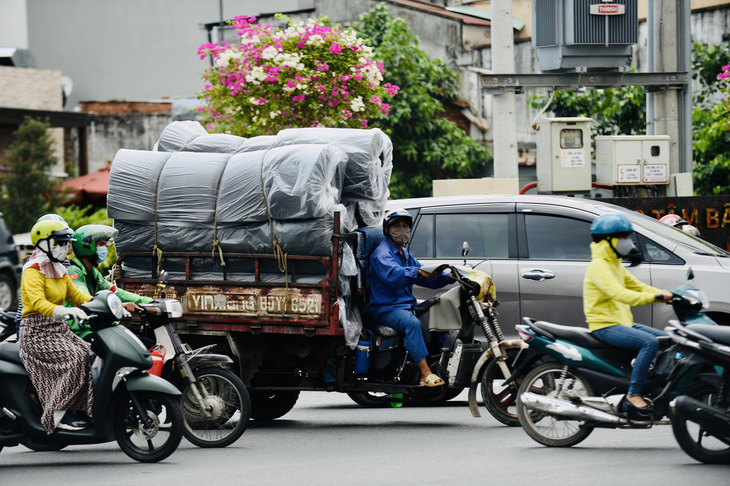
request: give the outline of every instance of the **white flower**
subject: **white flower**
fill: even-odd
[[[219,67],[223,67],[227,66],[232,59],[240,59],[243,54],[239,51],[235,49],[230,49],[220,52],[214,64]]]
[[[351,111],[353,112],[357,112],[361,111],[364,107],[364,104],[361,96],[359,96],[353,100],[350,104]]]
[[[324,40],[320,35],[316,34],[311,36],[310,36],[306,43],[308,45],[316,44],[320,44],[324,42]]]
[[[261,53],[261,57],[265,59],[271,59],[275,58],[278,54],[278,50],[273,46],[267,46]]]
[[[279,111],[271,111],[269,114],[270,118],[273,119],[277,117],[280,113]]]

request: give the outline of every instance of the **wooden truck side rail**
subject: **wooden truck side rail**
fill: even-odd
[[[295,267],[300,262],[319,264],[323,271],[303,281],[291,281],[292,275],[279,272],[277,281],[262,280],[262,267],[271,268],[278,264],[273,254],[255,254],[227,253],[223,254],[226,264],[212,279],[209,272],[201,278],[195,274],[196,263],[207,263],[210,268],[220,261],[218,254],[183,252],[163,252],[159,268],[164,270],[169,262],[184,263],[184,271],[170,272],[165,297],[180,300],[185,314],[175,323],[180,332],[218,331],[223,332],[249,332],[255,334],[289,334],[342,336],[344,332],[339,323],[339,292],[338,279],[344,241],[354,240],[354,235],[335,232],[332,238],[332,255],[323,256],[287,255],[287,268]],[[130,252],[121,255],[117,263],[119,269],[130,259],[149,258],[149,277],[141,278],[122,275],[116,280],[120,288],[154,298],[157,284],[157,257],[148,252]],[[244,264],[254,272],[235,274],[227,269]],[[335,229],[340,225],[336,216]]]

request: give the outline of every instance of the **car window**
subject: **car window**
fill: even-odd
[[[590,245],[591,241],[590,232],[590,222],[577,219],[540,214],[525,214],[526,236],[529,259],[552,260],[584,260],[589,261],[591,257]]]
[[[416,225],[413,231],[409,245],[410,252],[417,258],[433,258],[433,242],[434,238],[433,231],[433,215],[424,215],[417,220]]]
[[[499,213],[466,213],[464,214],[435,214],[435,246],[436,258],[462,258],[462,248],[465,241],[469,243],[470,249],[468,258],[495,259],[508,259],[508,238],[509,218],[507,214]]]
[[[684,261],[673,253],[657,243],[641,235],[640,234],[638,240],[640,249],[646,262],[653,263],[677,265],[681,265],[685,263]]]

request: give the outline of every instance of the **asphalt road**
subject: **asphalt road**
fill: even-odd
[[[727,485],[730,466],[712,466],[696,463],[679,449],[668,425],[648,430],[597,430],[580,445],[567,449],[546,448],[534,442],[519,428],[507,428],[488,416],[473,418],[467,409],[465,393],[444,407],[408,407],[396,409],[363,409],[351,402],[345,394],[303,393],[295,409],[281,419],[267,423],[252,422],[240,440],[225,449],[200,449],[185,441],[171,457],[159,464],[140,464],[127,457],[115,443],[93,446],[71,446],[59,452],[33,452],[23,447],[5,448],[0,453],[0,485],[133,485],[137,486],[275,484],[357,485],[387,482],[400,484],[577,485]]]

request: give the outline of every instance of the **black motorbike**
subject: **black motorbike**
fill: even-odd
[[[158,375],[172,383],[182,392],[181,405],[185,424],[184,437],[199,447],[225,447],[239,439],[244,432],[251,414],[251,401],[244,383],[231,369],[233,361],[230,357],[208,352],[214,345],[193,349],[182,341],[173,324],[174,319],[183,316],[183,308],[178,300],[165,298],[165,289],[168,277],[164,270],[160,273],[156,293],[160,298],[146,304],[141,304],[142,331],[146,336],[154,338],[156,343],[152,350],[153,357],[157,362],[150,372]]]
[[[98,358],[94,365],[99,377],[95,379],[93,422],[88,429],[72,431],[57,429],[49,435],[41,424],[42,407],[37,394],[21,361],[17,343],[0,342],[0,448],[22,444],[34,450],[59,450],[68,445],[104,443],[116,440],[122,450],[130,457],[141,462],[158,462],[170,456],[177,448],[183,436],[184,424],[179,402],[180,393],[172,384],[147,372],[153,364],[150,353],[135,335],[124,326],[114,324],[122,317],[123,307],[118,297],[110,291],[101,291],[89,302],[80,307],[89,317],[93,332],[91,339],[92,349]]]
[[[457,286],[414,307],[414,313],[420,319],[427,331],[428,338],[426,343],[429,353],[427,361],[432,371],[445,381],[445,386],[431,387],[419,386],[420,372],[417,365],[406,351],[402,343],[402,337],[395,330],[372,321],[364,322],[366,337],[362,342],[367,342],[368,369],[354,370],[358,376],[348,394],[356,403],[366,407],[397,405],[410,400],[426,402],[445,401],[458,395],[470,384],[474,366],[483,353],[482,344],[474,338],[475,327],[487,322],[485,310],[495,299],[494,286],[488,274],[466,267],[450,265],[441,265],[435,268],[423,267],[427,271],[439,274],[448,268]]]
[[[705,387],[702,394],[678,396],[670,404],[672,428],[675,437],[682,450],[697,461],[713,464],[730,464],[730,329],[713,324],[671,321],[672,328],[667,329],[673,340],[678,345],[685,360],[709,363],[715,366],[718,372],[711,384]]]

